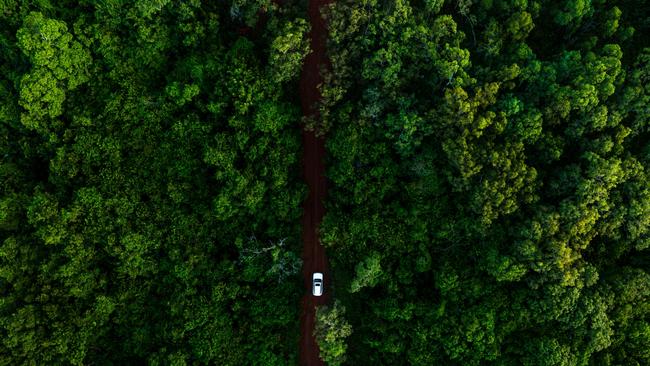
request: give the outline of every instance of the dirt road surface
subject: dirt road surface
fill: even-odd
[[[309,194],[303,206],[303,273],[305,294],[301,302],[300,364],[304,366],[325,365],[319,357],[319,350],[313,335],[315,319],[315,307],[326,303],[328,299],[328,291],[331,278],[328,268],[324,249],[320,242],[317,231],[324,214],[323,202],[326,194],[326,185],[324,161],[325,152],[324,138],[318,137],[311,131],[303,131],[302,135],[303,151],[303,172],[304,178],[309,188]],[[303,115],[318,118],[316,103],[320,98],[318,86],[322,81],[320,69],[327,66],[325,50],[327,32],[325,22],[321,17],[320,10],[321,6],[328,4],[332,0],[310,0],[308,12],[311,25],[311,46],[312,52],[306,57],[301,75],[300,86],[301,100]],[[311,293],[312,287],[311,280],[313,272],[324,272],[324,294],[320,297],[314,297]]]

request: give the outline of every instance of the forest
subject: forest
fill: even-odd
[[[326,9],[331,67],[323,91],[321,132],[327,136],[329,189],[326,216],[320,231],[334,272],[334,292],[340,309],[331,312],[340,326],[326,329],[332,340],[327,347],[348,351],[330,356],[331,364],[380,365],[650,365],[650,2],[591,0],[548,1],[534,0],[394,0],[337,0]]]
[[[319,230],[333,276],[325,288],[330,304],[317,308],[314,335],[327,365],[437,365],[650,366],[650,2],[639,0],[333,0],[321,10],[327,26],[327,65],[323,65],[318,118],[302,117],[299,82],[311,35],[307,0],[32,0],[1,0],[0,9],[0,365],[299,365],[300,300],[303,295],[301,218],[308,189],[301,173],[301,129],[314,131],[326,140],[327,211]]]
[[[168,0],[112,1],[0,1],[0,320],[0,365],[174,365],[197,364],[238,365],[280,365],[297,363],[301,207],[305,189],[299,174],[301,112],[297,100],[297,81],[307,46],[308,25],[296,6],[279,8],[266,1],[173,2]]]

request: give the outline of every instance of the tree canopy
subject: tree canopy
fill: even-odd
[[[322,122],[315,127],[328,136],[328,177],[331,181],[327,211],[321,232],[332,263],[336,292],[353,331],[347,341],[349,364],[432,365],[640,365],[650,363],[648,352],[648,307],[650,223],[648,69],[650,9],[644,1],[410,1],[340,0],[328,6],[330,70],[323,87]]]
[[[267,1],[174,2],[149,0],[126,3],[121,1],[39,2],[5,1],[0,6],[0,222],[0,364],[155,364],[283,365],[297,362],[300,246],[300,205],[306,190],[299,177],[300,117],[296,91],[301,62],[307,51],[307,23],[294,4],[281,9]]]
[[[301,118],[298,81],[309,46],[308,1],[239,0],[33,1],[3,0],[0,5],[0,365],[293,365],[298,364],[301,281],[301,206],[308,191],[301,174],[301,129],[306,126],[327,137],[327,212],[318,232],[330,259],[325,304],[317,309],[314,332],[323,359],[331,365],[512,365],[650,365],[650,2],[635,0],[337,0],[324,7],[329,64],[324,65],[318,118]]]

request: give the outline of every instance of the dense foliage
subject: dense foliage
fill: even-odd
[[[346,338],[350,336],[352,329],[350,325],[345,318],[345,307],[341,305],[339,301],[335,300],[332,306],[326,305],[320,306],[316,308],[316,314],[315,325],[313,334],[320,349],[319,356],[328,366],[337,366],[343,364],[346,360],[346,353],[347,349]]]
[[[347,355],[349,365],[649,365],[650,357],[650,3],[640,0],[556,0],[338,0],[327,8],[331,69],[324,91],[322,132],[328,135],[328,176],[331,182],[328,209],[321,232],[333,266],[335,295],[347,309],[345,316],[352,326]]]
[[[315,333],[323,358],[332,365],[650,365],[650,4],[641,0],[339,0],[326,7],[331,65],[322,88],[321,121],[312,122],[328,139],[328,212],[320,230],[334,273],[330,304],[317,309]],[[308,48],[304,1],[240,0],[32,1],[4,0],[0,10],[0,364],[154,364],[281,365],[298,363],[300,207],[306,191],[299,175],[300,121],[297,80]]]
[[[142,0],[132,1],[30,1],[8,0],[0,2],[0,273],[0,365],[115,364],[169,364],[268,365],[297,363],[298,334],[300,205],[306,192],[299,176],[300,137],[297,80],[306,51],[308,26],[302,14],[288,2],[281,9],[267,0],[197,1]]]

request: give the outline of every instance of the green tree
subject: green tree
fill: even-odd
[[[316,311],[316,324],[314,330],[314,334],[320,349],[320,356],[323,361],[330,365],[341,365],[346,359],[347,346],[344,340],[352,333],[352,329],[345,319],[345,307],[341,305],[337,300],[331,307],[326,305],[318,307]]]
[[[92,60],[89,52],[78,42],[73,39],[65,22],[46,18],[41,12],[32,12],[24,19],[22,27],[18,31],[16,35],[19,47],[28,57],[33,66],[32,71],[22,77],[20,84],[20,104],[27,111],[21,117],[22,123],[28,128],[43,132],[60,127],[60,123],[51,121],[63,113],[63,103],[67,92],[88,81],[88,69]]]

